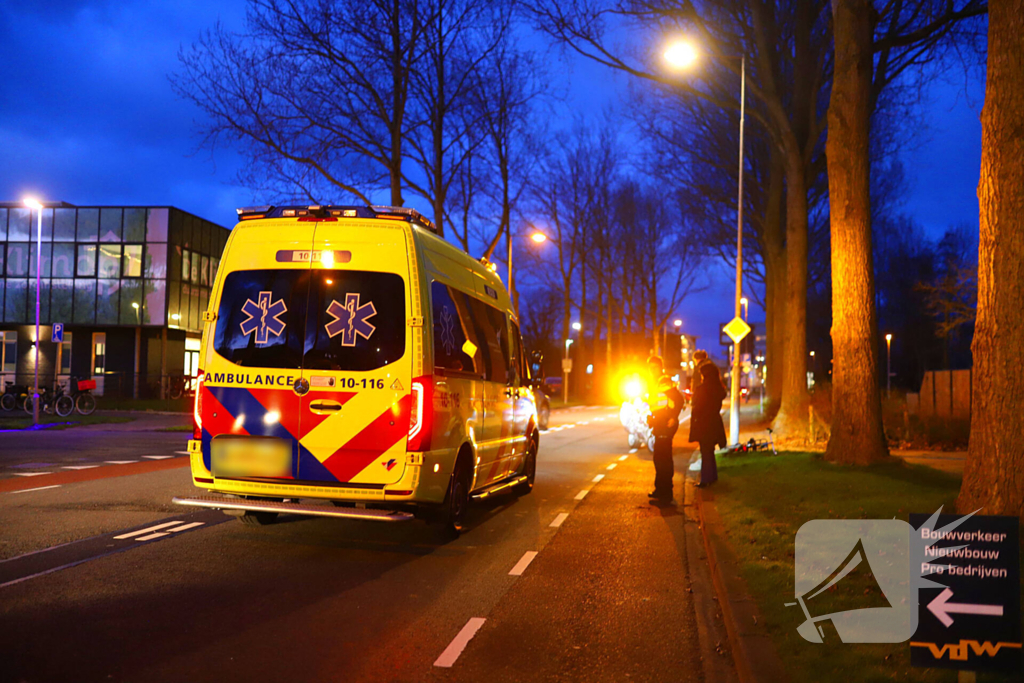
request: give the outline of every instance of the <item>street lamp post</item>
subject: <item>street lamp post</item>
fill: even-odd
[[[563,401],[566,405],[568,401],[568,378],[569,374],[567,362],[569,359],[569,349],[573,341],[570,337],[565,340],[565,353],[563,361]]]
[[[39,377],[40,335],[40,306],[41,248],[42,205],[39,201],[30,198],[25,200],[26,206],[36,210],[38,216],[37,227],[36,276],[35,332],[34,359],[33,419],[34,426],[39,424]]]
[[[887,347],[887,399],[891,397],[891,346],[892,334],[888,332],[885,336]]]
[[[740,55],[741,67],[740,117],[739,122],[739,150],[737,220],[737,246],[735,300],[735,317],[740,319],[741,313],[742,287],[742,251],[744,136],[745,106],[745,55]],[[730,437],[731,443],[739,443],[739,406],[741,362],[740,355],[740,344],[734,342],[731,382]],[[673,66],[685,68],[690,66],[697,58],[696,48],[683,40],[669,46],[664,55],[665,59]]]

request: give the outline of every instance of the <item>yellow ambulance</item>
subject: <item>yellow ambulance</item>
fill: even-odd
[[[411,209],[387,207],[313,206],[243,208],[225,249],[204,320],[193,437],[189,444],[193,482],[205,495],[173,498],[180,505],[220,509],[252,525],[268,524],[283,513],[395,522],[417,517],[439,522],[455,533],[462,531],[468,501],[509,490],[528,493],[533,487],[539,438],[536,407],[517,319],[505,287],[489,265],[476,260],[437,236],[432,223]]]

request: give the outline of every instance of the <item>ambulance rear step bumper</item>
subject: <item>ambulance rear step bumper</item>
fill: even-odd
[[[348,507],[336,507],[332,505],[322,505],[287,502],[264,501],[212,496],[198,496],[196,497],[173,497],[172,502],[178,505],[225,510],[283,513],[311,516],[318,516],[386,522],[400,522],[414,520],[414,514],[397,511]]]

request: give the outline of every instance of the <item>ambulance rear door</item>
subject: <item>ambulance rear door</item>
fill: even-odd
[[[305,390],[301,418],[303,436],[300,446],[299,478],[305,481],[339,484],[371,490],[398,482],[404,473],[411,404],[413,329],[410,325],[410,242],[403,225],[327,219],[317,222],[311,271],[302,375]]]
[[[207,357],[200,389],[204,463],[217,477],[291,479],[297,476],[300,408],[300,397],[293,389],[301,374],[310,275],[308,257],[313,231],[308,225],[273,219],[241,226],[220,268],[226,273],[216,296],[212,352]]]

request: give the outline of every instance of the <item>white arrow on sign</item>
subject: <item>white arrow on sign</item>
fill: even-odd
[[[971,614],[991,616],[1003,616],[1003,605],[983,605],[963,603],[954,603],[948,602],[953,595],[952,589],[946,588],[928,604],[927,608],[947,627],[953,625],[953,619],[948,615],[953,613],[962,614]]]

